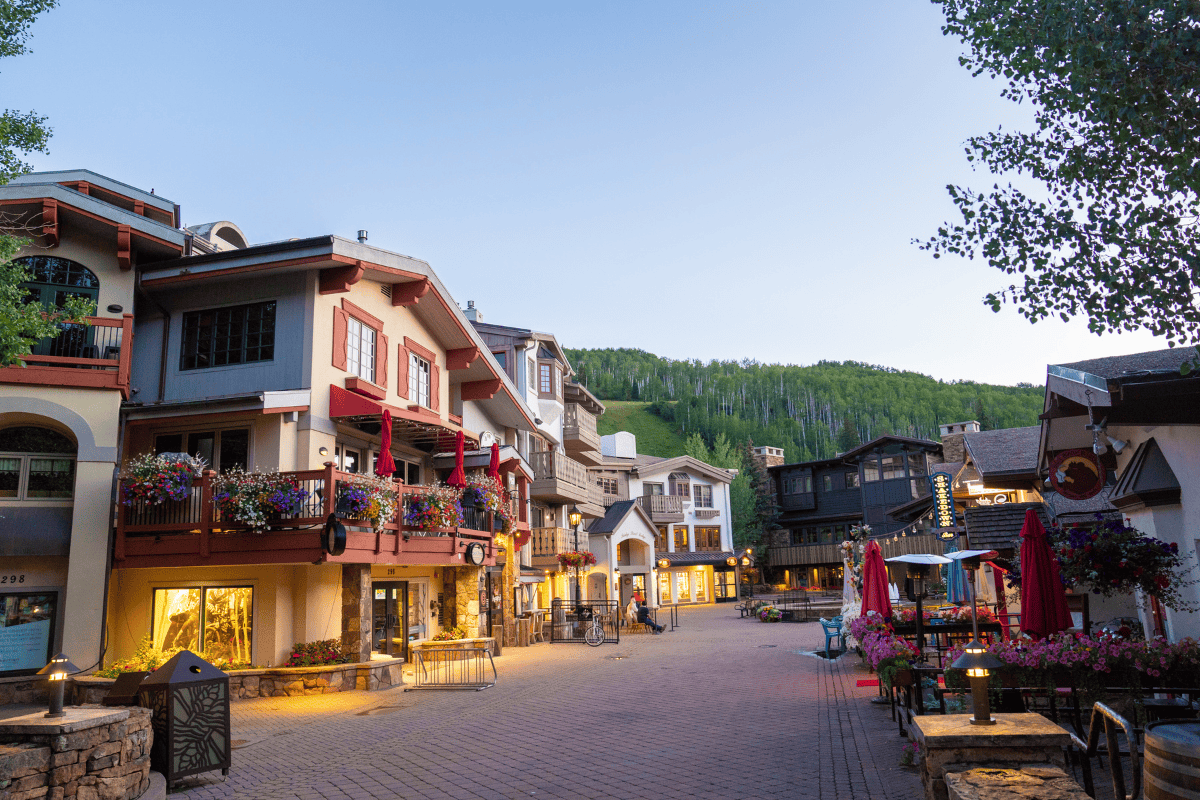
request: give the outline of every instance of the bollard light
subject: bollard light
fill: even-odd
[[[64,707],[64,699],[66,680],[69,675],[78,672],[79,668],[69,661],[65,654],[60,653],[36,674],[46,676],[49,682],[49,709],[45,716],[47,718],[57,718],[65,716]]]
[[[964,653],[950,665],[958,669],[964,669],[967,673],[971,689],[973,715],[970,720],[971,725],[996,725],[990,714],[990,703],[988,695],[988,679],[993,669],[999,668],[1003,664],[996,657],[987,652],[985,647],[975,638],[964,647]]]

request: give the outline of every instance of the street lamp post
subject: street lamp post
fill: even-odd
[[[577,506],[573,505],[568,513],[568,519],[574,531],[574,547],[576,554],[580,553],[579,546],[579,530],[582,520],[582,514]],[[575,598],[575,604],[577,608],[581,605],[581,597],[580,576],[582,564],[575,568],[576,575]]]

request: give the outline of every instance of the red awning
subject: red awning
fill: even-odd
[[[329,418],[337,420],[382,422],[383,411],[387,409],[391,413],[393,424],[393,434],[411,442],[426,442],[435,444],[448,433],[452,434],[462,431],[467,438],[477,442],[479,436],[426,410],[415,411],[383,403],[334,385],[330,385]]]

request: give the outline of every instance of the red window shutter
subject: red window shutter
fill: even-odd
[[[388,382],[388,337],[381,332],[377,333],[376,364],[375,363],[376,380],[376,384],[386,390]]]
[[[408,349],[398,342],[397,350],[398,360],[397,383],[396,391],[399,396],[405,398],[409,398],[409,384],[410,354]]]
[[[430,364],[430,409],[434,411],[438,411],[440,406],[440,370],[436,364]]]
[[[347,355],[348,325],[348,315],[342,308],[334,307],[334,312],[332,345],[333,349],[332,356],[332,367],[345,371],[348,369]]]

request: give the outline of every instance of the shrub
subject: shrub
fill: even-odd
[[[290,657],[282,666],[287,667],[300,667],[347,663],[350,659],[343,649],[341,641],[337,638],[306,643],[296,643],[291,650]]]
[[[122,674],[130,672],[153,672],[184,649],[176,648],[162,650],[154,647],[151,637],[146,635],[141,641],[132,656],[94,674],[99,677],[115,678]],[[252,664],[245,662],[237,662],[226,659],[217,659],[210,662],[219,669],[225,671],[254,668]]]
[[[468,638],[468,633],[465,626],[459,625],[454,627],[445,629],[431,637],[431,641],[448,641]]]

